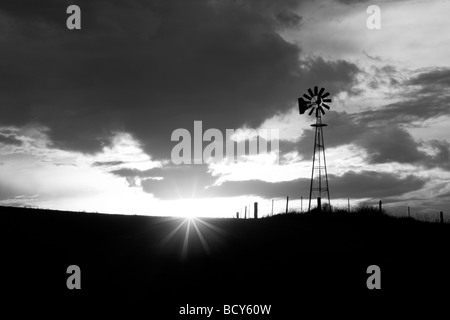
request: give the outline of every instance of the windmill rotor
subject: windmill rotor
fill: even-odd
[[[315,111],[316,118],[320,117],[326,113],[324,109],[330,110],[330,106],[326,103],[330,103],[333,101],[327,97],[331,94],[325,91],[323,87],[319,90],[318,86],[314,86],[313,90],[310,87],[304,95],[298,99],[299,106],[299,110],[300,114],[304,114],[309,109],[308,115],[312,115]]]

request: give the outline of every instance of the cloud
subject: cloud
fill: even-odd
[[[0,135],[0,144],[12,145],[16,145],[17,146],[22,145],[22,141],[13,136],[8,136],[1,134]]]
[[[144,191],[152,194],[157,198],[167,200],[185,198],[234,197],[245,196],[258,196],[264,198],[271,198],[291,196],[309,195],[310,178],[301,178],[289,181],[273,182],[258,180],[232,181],[224,181],[219,185],[215,184],[216,178],[212,176],[206,165],[193,165],[191,166],[175,166],[163,168],[156,168],[143,171],[132,169],[122,169],[111,171],[114,175],[124,177],[129,181],[133,181],[130,186],[139,186],[135,182],[137,178],[141,179],[141,186]],[[345,198],[349,197],[354,199],[387,197],[398,196],[422,188],[428,180],[411,175],[403,177],[389,172],[363,171],[359,172],[349,171],[340,176],[329,174],[330,187],[333,198]]]
[[[424,86],[428,88],[431,86],[433,87],[437,86],[446,88],[450,83],[450,68],[436,68],[430,70],[426,72],[421,73],[415,77],[414,77],[408,81],[408,84],[413,85],[417,85]]]
[[[302,61],[302,68],[307,71],[308,83],[310,84],[305,87],[310,87],[314,84],[324,87],[333,95],[334,95],[341,91],[352,92],[352,88],[357,82],[357,76],[361,71],[356,64],[344,60],[328,61],[320,57],[312,57]]]
[[[444,169],[450,171],[450,144],[449,142],[445,140],[441,140],[433,139],[430,143],[431,147],[435,149],[437,151],[435,155],[427,159],[430,161],[430,165],[432,165],[443,168]]]
[[[273,198],[299,195],[306,195],[309,189],[309,179],[302,179],[280,182],[269,182],[258,180],[236,181],[227,181],[218,186],[214,186],[208,189],[207,193],[212,196],[217,196],[234,197],[247,195],[248,196],[257,196],[268,199]]]
[[[276,15],[276,19],[279,21],[281,25],[292,28],[293,27],[299,27],[302,21],[302,17],[292,12],[288,11],[284,11],[282,12],[281,12]]]
[[[337,2],[347,5],[352,5],[360,3],[365,3],[369,1],[367,0],[337,0]]]
[[[373,124],[365,118],[360,118],[359,114],[351,115],[344,112],[329,111],[325,122],[331,124],[324,128],[324,137],[326,149],[351,144],[361,148],[364,152],[365,159],[368,164],[379,164],[395,162],[405,164],[413,164],[423,166],[427,168],[433,168],[438,167],[449,171],[450,155],[450,144],[445,140],[440,140],[434,139],[427,141],[416,141],[410,133],[405,128],[398,126],[389,124],[377,123]],[[310,159],[312,152],[314,137],[314,129],[306,129],[297,141],[292,141],[280,140],[280,152],[283,155],[296,150],[303,159]],[[434,150],[434,154],[430,154],[424,151],[424,147]],[[379,113],[383,113],[382,109]]]
[[[334,198],[350,198],[354,199],[371,198],[381,198],[401,195],[422,188],[425,184],[427,180],[410,175],[405,177],[399,177],[392,173],[386,172],[367,171],[357,172],[349,171],[341,176],[329,175],[330,195]],[[242,181],[228,181],[218,186],[211,187],[208,191],[211,195],[233,196],[250,195],[259,196],[265,198],[272,198],[290,196],[300,197],[300,195],[309,196],[309,191],[310,179],[304,178],[289,181],[272,183],[258,180]]]
[[[107,166],[105,167],[120,165],[125,163],[122,161],[95,161],[92,165],[92,166],[96,167],[100,167]]]
[[[0,201],[11,199],[15,197],[15,196],[21,191],[16,189],[18,188],[14,188],[9,184],[4,182],[0,182]]]
[[[142,179],[141,184],[144,191],[151,194],[160,199],[179,199],[202,198],[206,196],[206,187],[214,183],[215,179],[208,171],[207,165],[196,165],[188,166],[185,165],[181,166],[176,166],[165,168],[157,168],[149,170],[145,173],[145,176],[155,175],[153,179]],[[154,178],[162,177],[164,179],[154,179]]]
[[[335,107],[326,114],[325,142],[327,149],[350,145],[331,152],[332,163],[341,175],[330,175],[331,197],[385,197],[395,195],[400,199],[404,193],[420,189],[427,180],[411,176],[400,176],[395,173],[367,171],[344,172],[351,169],[400,168],[401,173],[412,169],[398,164],[411,164],[419,171],[438,168],[450,171],[450,145],[448,140],[429,139],[440,128],[425,128],[427,139],[417,139],[423,121],[448,115],[450,69],[433,67],[418,70],[402,69],[395,53],[414,52],[397,40],[382,53],[372,46],[372,40],[361,46],[365,22],[364,12],[347,6],[368,1],[346,0],[300,6],[301,0],[234,0],[158,1],[80,0],[76,3],[82,9],[82,31],[69,31],[66,27],[66,7],[73,2],[52,0],[41,3],[25,1],[0,3],[0,18],[2,57],[0,61],[0,125],[10,129],[0,130],[2,181],[0,195],[9,199],[41,190],[42,199],[86,201],[94,185],[102,191],[117,183],[113,194],[136,193],[147,199],[161,199],[229,197],[251,195],[268,198],[309,194],[309,179],[269,182],[308,176],[314,133],[307,124],[302,132],[296,119],[279,128],[282,137],[300,137],[297,141],[280,140],[282,156],[294,151],[299,153],[281,159],[281,168],[246,162],[218,169],[211,166],[172,166],[169,161],[171,148],[177,143],[169,140],[174,129],[183,128],[193,131],[193,120],[203,120],[203,128],[233,129],[244,127],[256,128],[269,118],[288,114],[304,90],[317,85],[330,91]],[[46,129],[38,132],[46,139],[33,138],[24,128],[35,126]],[[342,107],[357,113],[335,112]],[[398,28],[403,29],[404,21],[400,18]],[[230,181],[254,178],[267,180]],[[382,65],[380,56],[391,65]],[[403,38],[410,39],[410,28]],[[392,13],[406,8],[393,8]],[[385,98],[390,102],[375,103]],[[381,32],[378,39],[386,40]],[[362,29],[352,28],[359,23]]]
[[[449,171],[449,153],[450,147],[449,143],[444,140],[416,141],[407,130],[400,127],[390,126],[386,127],[377,127],[368,129],[365,133],[354,139],[353,143],[366,151],[367,155],[366,161],[370,164],[378,164],[394,162],[406,164],[412,164],[422,166],[426,168],[433,168],[438,167]],[[424,146],[436,150],[436,153],[431,155],[423,150]]]
[[[409,175],[405,177],[401,177],[397,176],[393,173],[388,172],[366,171],[358,172],[349,171],[339,177],[330,177],[330,188],[334,189],[333,197],[344,198],[348,197],[357,199],[364,198],[381,198],[401,195],[413,191],[421,189],[425,184],[427,180],[413,175]]]
[[[429,70],[421,72],[417,75],[402,83],[403,89],[398,95],[399,101],[386,105],[379,109],[360,112],[358,116],[362,121],[374,123],[377,122],[387,125],[392,124],[398,125],[403,124],[409,124],[415,121],[418,122],[444,115],[448,115],[449,111],[448,105],[450,104],[450,92],[448,85],[450,82],[450,69],[446,68],[433,68]]]
[[[369,129],[363,134],[355,138],[355,143],[366,150],[368,154],[368,159],[369,163],[387,163],[391,162],[406,163],[415,163],[424,160],[425,154],[418,149],[419,145],[406,130],[398,127],[393,126],[391,127],[380,127]]]
[[[450,191],[445,193],[440,194],[436,197],[441,198],[442,198],[446,199],[450,201]]]
[[[382,60],[379,56],[375,56],[369,55],[364,49],[362,52],[364,55],[365,56],[371,60],[378,61],[376,62],[381,62]]]
[[[216,180],[209,171],[208,167],[205,163],[204,165],[188,165],[174,166],[158,167],[147,170],[142,170],[127,168],[123,168],[110,171],[113,175],[125,178],[130,187],[142,187],[143,191],[153,194],[156,197],[162,199],[175,199],[205,197],[205,188],[213,184]]]
[[[42,7],[31,1],[26,1],[25,5],[0,4],[0,12],[9,23],[2,33],[2,58],[0,69],[4,76],[0,82],[1,123],[18,126],[34,121],[49,128],[49,135],[56,148],[94,154],[110,144],[110,136],[116,132],[128,132],[141,142],[145,151],[155,159],[168,159],[173,145],[170,140],[171,132],[178,128],[190,128],[195,120],[203,120],[206,126],[219,129],[238,128],[245,124],[254,127],[276,112],[288,110],[296,100],[300,89],[316,84],[325,86],[334,93],[352,88],[358,68],[354,64],[344,61],[327,61],[321,58],[311,58],[299,63],[301,48],[286,41],[278,33],[283,28],[298,28],[302,19],[294,11],[299,1],[204,1],[185,2],[181,1],[136,1],[124,3],[117,1],[78,1],[82,11],[82,31],[69,31],[65,26],[65,2],[52,2]]]

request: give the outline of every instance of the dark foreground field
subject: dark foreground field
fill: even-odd
[[[95,309],[110,313],[120,309],[131,312],[141,309],[147,310],[146,319],[203,319],[207,315],[179,316],[180,308],[186,306],[212,306],[221,311],[224,305],[271,305],[270,316],[245,316],[255,319],[300,319],[313,312],[316,319],[325,316],[355,316],[363,319],[372,314],[383,316],[396,314],[402,316],[412,313],[418,308],[434,311],[446,308],[450,290],[450,268],[449,255],[450,225],[433,224],[369,213],[282,215],[257,220],[213,219],[186,221],[180,226],[184,219],[60,212],[43,210],[0,207],[2,258],[2,310],[11,309],[16,314],[26,313],[37,314],[39,310],[51,313],[61,309],[71,313]],[[81,290],[69,290],[66,286],[66,270],[69,265],[78,265],[81,269]],[[381,290],[369,290],[366,286],[368,265],[378,265],[381,269]],[[209,319],[243,318],[217,311]]]

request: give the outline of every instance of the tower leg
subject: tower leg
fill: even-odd
[[[310,192],[308,211],[312,210],[311,209],[311,203],[313,198],[317,199],[317,209],[320,213],[322,210],[322,197],[327,197],[324,199],[328,200],[328,206],[331,206],[330,200],[328,180],[325,153],[325,149],[323,132],[322,128],[327,124],[323,124],[320,116],[316,118],[316,123],[311,126],[315,127],[315,135],[313,157],[313,162],[311,175]]]
[[[315,165],[316,152],[318,132],[318,128],[316,125],[315,130],[315,137],[313,155],[313,161],[311,177],[310,188],[309,202],[308,209],[308,213],[311,209],[311,203],[313,195],[312,190],[313,192],[313,184]],[[317,125],[317,121],[316,119],[316,123]]]
[[[331,210],[331,205],[329,189],[328,178],[326,161],[325,148],[323,132],[321,126],[321,144],[323,155],[323,159],[325,175],[325,186],[328,199],[328,204],[329,208],[327,209]]]

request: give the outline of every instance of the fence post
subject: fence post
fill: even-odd
[[[440,214],[440,223],[444,223],[443,211],[441,211]]]
[[[258,219],[258,203],[256,202],[254,202],[254,218],[257,219]]]
[[[379,204],[379,213],[382,213],[382,202],[380,199]]]
[[[271,215],[273,216],[274,203],[274,199],[272,199],[272,208]]]
[[[288,208],[289,200],[289,196],[287,196],[286,203],[286,215],[288,212]]]
[[[303,213],[303,196],[301,196],[301,213]]]
[[[245,212],[244,219],[247,219],[247,206],[245,206]]]

